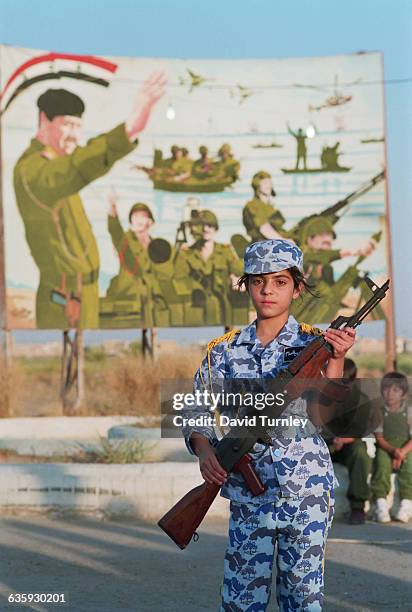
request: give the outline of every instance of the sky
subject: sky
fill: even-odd
[[[412,79],[412,2],[407,0],[320,0],[285,2],[281,0],[211,0],[201,3],[190,0],[99,0],[0,0],[0,43],[64,52],[141,57],[198,58],[227,59],[304,57],[353,53],[361,51],[382,51],[384,55],[389,189],[393,264],[393,279],[396,329],[397,335],[412,337],[412,317],[409,310],[412,300],[412,282],[409,267],[412,261]],[[383,332],[382,324],[370,324],[372,336]],[[170,337],[171,330],[161,330],[160,337]],[[203,334],[206,338],[214,336],[210,328]],[[28,338],[20,333],[15,337]],[[185,330],[179,330],[178,334],[185,334]]]

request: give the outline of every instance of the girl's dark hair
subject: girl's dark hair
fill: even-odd
[[[314,285],[313,285],[307,281],[303,273],[295,266],[287,269],[291,276],[293,280],[295,289],[298,289],[301,284],[304,290],[309,292],[312,296],[317,298],[320,297],[319,293],[316,291],[314,291]],[[258,275],[247,274],[243,274],[239,279],[237,283],[238,288],[240,289],[244,286],[248,291],[248,281],[251,276],[256,276]]]
[[[381,394],[384,390],[393,385],[399,386],[403,393],[403,395],[407,395],[409,390],[409,386],[407,377],[403,374],[399,372],[394,371],[392,372],[386,373],[383,377],[381,381]]]

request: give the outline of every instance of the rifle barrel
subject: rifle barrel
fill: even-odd
[[[368,300],[360,310],[349,318],[345,326],[346,327],[357,327],[362,321],[375,307],[385,296],[389,288],[389,278],[382,286],[377,288],[373,293],[372,297]]]

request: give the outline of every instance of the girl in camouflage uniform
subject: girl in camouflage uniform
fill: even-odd
[[[267,490],[255,498],[246,486],[241,474],[235,471],[228,475],[219,464],[213,449],[218,440],[214,427],[184,427],[184,433],[188,450],[199,457],[200,471],[206,482],[224,485],[220,494],[230,500],[229,541],[225,557],[220,612],[264,612],[267,608],[271,592],[272,570],[274,558],[277,566],[276,597],[281,611],[297,610],[318,611],[322,609],[325,544],[333,513],[333,488],[336,483],[328,449],[315,427],[312,433],[290,437],[277,434],[271,438],[271,444],[256,442],[251,453],[254,468]],[[292,242],[280,238],[256,242],[247,248],[244,259],[244,281],[257,313],[257,319],[241,331],[232,332],[208,344],[208,353],[195,376],[195,389],[212,387],[213,380],[236,378],[273,378],[284,369],[297,353],[313,340],[313,334],[321,332],[303,324],[299,325],[289,313],[290,303],[299,296],[304,287],[302,251]],[[342,377],[344,356],[354,342],[355,330],[342,330],[327,329],[325,337],[335,350],[329,361],[325,372],[329,378]],[[305,400],[299,399],[290,403],[282,415],[307,416]],[[208,408],[196,407],[196,417]]]

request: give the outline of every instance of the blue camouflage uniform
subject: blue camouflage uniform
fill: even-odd
[[[337,484],[328,448],[316,428],[312,426],[312,433],[295,431],[292,437],[268,431],[272,444],[256,443],[250,453],[254,468],[267,490],[254,498],[239,472],[231,472],[221,490],[221,495],[230,500],[229,541],[225,557],[221,612],[261,612],[266,611],[270,596],[275,544],[278,545],[276,559],[277,570],[276,591],[280,611],[317,611],[322,610],[325,543],[333,515],[333,487]],[[313,340],[316,330],[298,322],[290,315],[285,325],[276,338],[263,347],[256,335],[256,320],[241,331],[233,331],[208,344],[208,352],[195,376],[194,389],[213,391],[222,379],[243,378],[272,378],[288,366],[294,355]],[[251,245],[245,252],[245,272],[255,274],[282,270],[296,265],[301,269],[302,264],[301,251],[291,242],[284,240],[265,240]],[[213,446],[219,441],[214,427],[195,426],[182,428],[189,452],[194,453],[189,440],[194,431],[207,437]],[[299,398],[288,405],[281,417],[292,415],[307,417],[306,400]],[[186,411],[185,416],[209,415],[207,406],[198,406]]]

